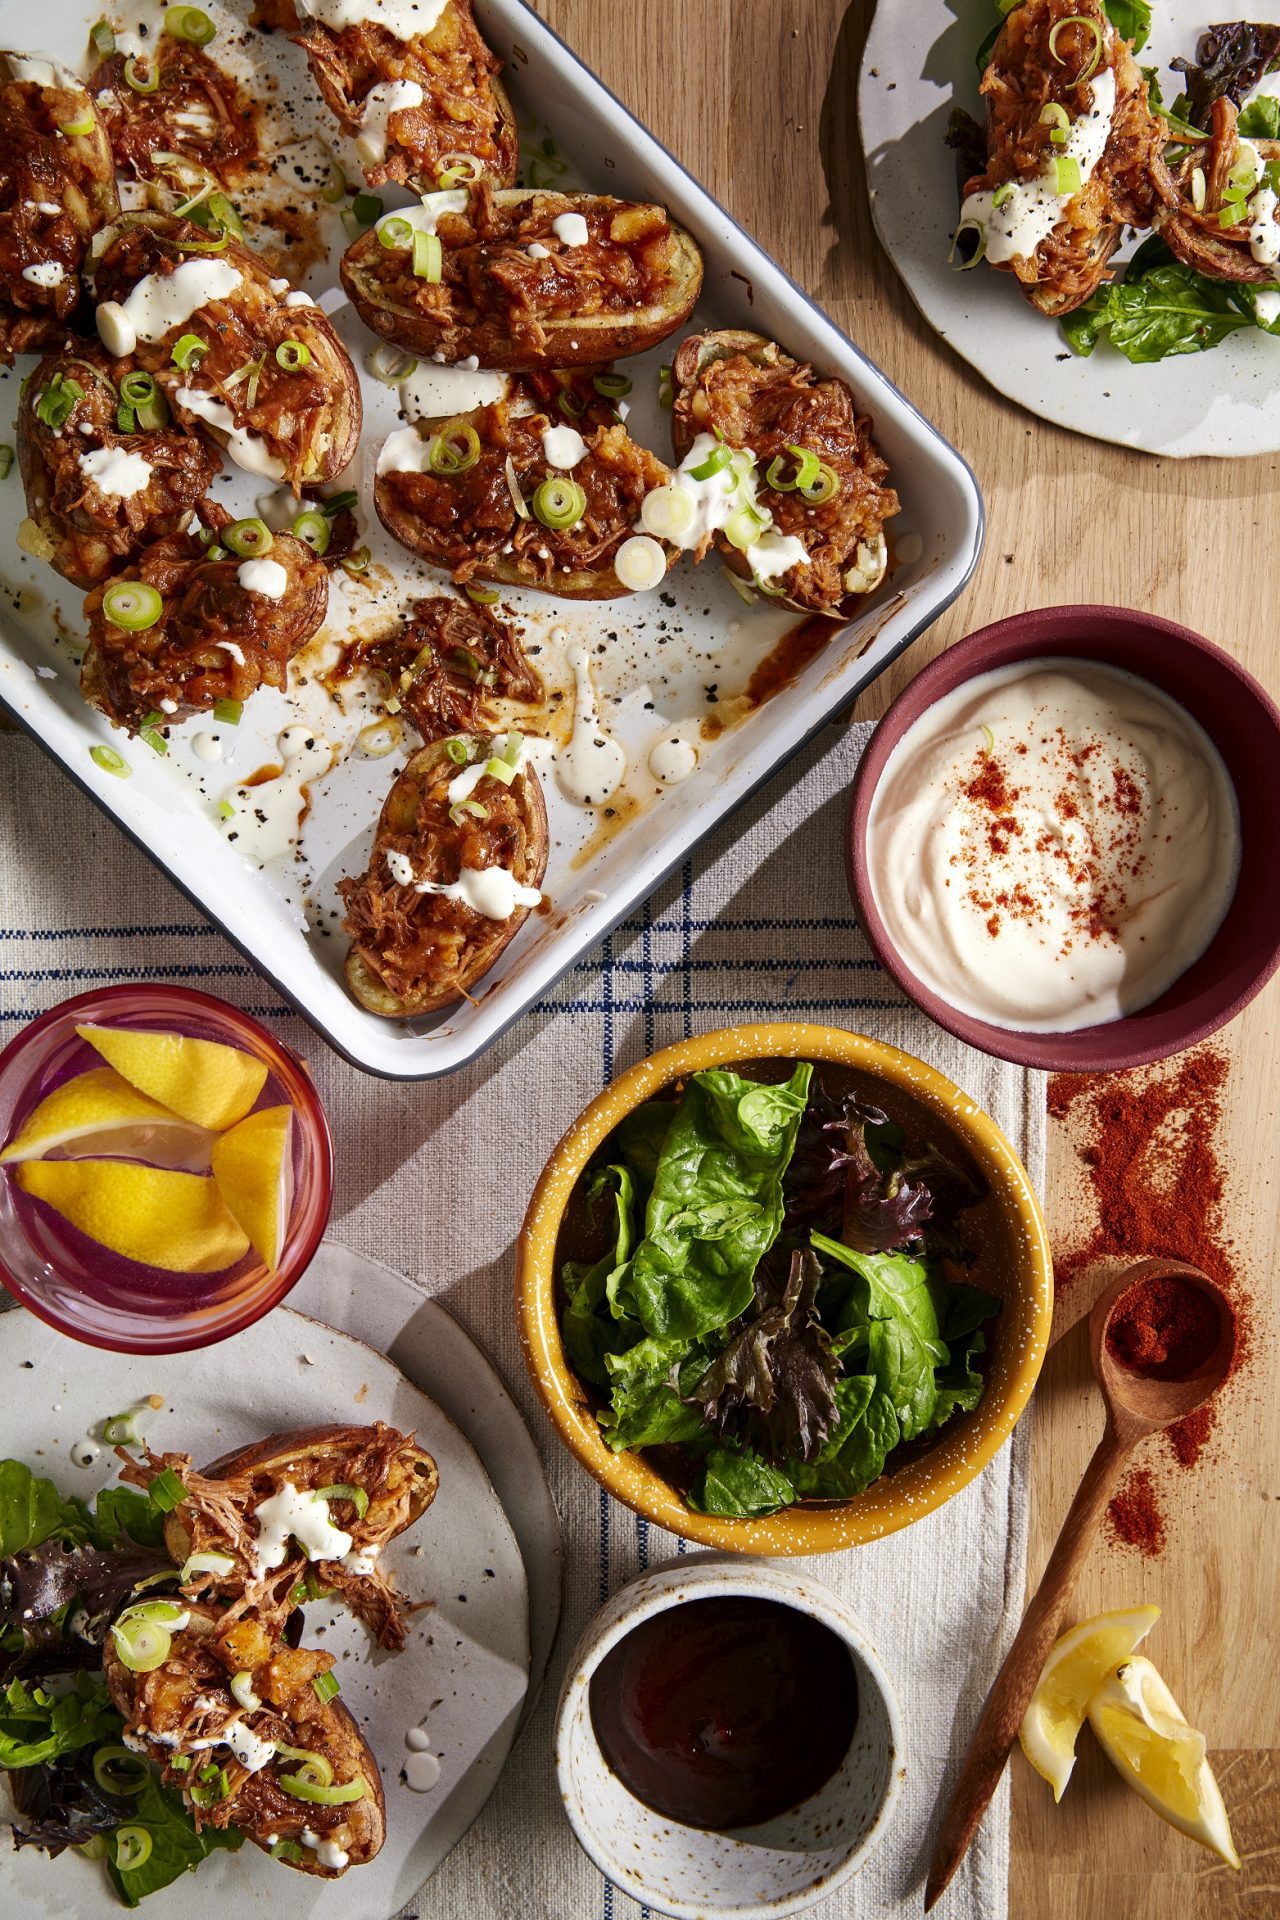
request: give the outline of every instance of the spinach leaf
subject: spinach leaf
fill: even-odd
[[[888,1397],[897,1416],[903,1441],[914,1439],[932,1425],[936,1404],[935,1370],[948,1362],[948,1351],[942,1339],[937,1296],[939,1289],[924,1263],[902,1254],[860,1254],[825,1236],[813,1234],[815,1250],[849,1268],[857,1277],[849,1291],[840,1317],[841,1348],[846,1353],[856,1353]]]
[[[1207,351],[1253,320],[1236,302],[1234,283],[1213,283],[1186,266],[1170,263],[1105,286],[1059,323],[1073,352],[1087,358],[1104,336],[1134,364],[1152,364],[1170,357]]]
[[[0,1697],[0,1768],[17,1769],[45,1765],[67,1754],[118,1737],[123,1722],[113,1706],[104,1680],[77,1673],[72,1691],[56,1696],[39,1686],[29,1687],[20,1679],[13,1679]]]
[[[118,1547],[125,1538],[141,1546],[159,1547],[163,1545],[165,1513],[154,1504],[148,1493],[124,1486],[103,1488],[94,1502],[93,1525],[93,1543],[102,1548]]]
[[[50,1480],[35,1476],[25,1464],[13,1459],[0,1460],[0,1558],[6,1558],[55,1536],[71,1544],[91,1539],[93,1530],[85,1504],[77,1499],[65,1500]]]
[[[706,1369],[708,1354],[700,1343],[691,1348],[683,1338],[662,1339],[644,1337],[624,1351],[606,1354],[605,1363],[612,1388],[610,1404],[598,1417],[606,1441],[614,1451],[680,1442],[687,1443],[706,1436],[700,1406],[689,1404],[695,1384]]]
[[[782,1184],[807,1098],[812,1066],[802,1062],[785,1085],[765,1085],[719,1069],[693,1075],[666,1133],[646,1213],[646,1231],[628,1265],[608,1291],[615,1316],[634,1318],[654,1339],[693,1342],[739,1318],[754,1298],[754,1271],[782,1227]]]
[[[614,1137],[619,1157],[631,1170],[647,1196],[654,1183],[664,1143],[678,1104],[674,1101],[652,1101],[632,1111],[621,1121]]]
[[[714,1449],[708,1457],[704,1469],[687,1497],[687,1504],[695,1511],[727,1517],[744,1518],[765,1517],[792,1503],[797,1496],[792,1481],[784,1471],[770,1465],[748,1449]]]
[[[634,1238],[635,1187],[630,1170],[621,1164],[600,1168],[589,1183],[588,1200],[598,1203],[612,1193],[615,1212],[613,1244],[594,1264],[567,1262],[561,1272],[561,1284],[567,1300],[560,1327],[565,1349],[576,1371],[587,1381],[602,1388],[609,1385],[606,1357],[618,1340],[605,1309],[610,1288],[629,1260]]]
[[[146,1860],[138,1867],[123,1871],[114,1865],[108,1853],[108,1873],[125,1906],[136,1907],[143,1898],[178,1879],[183,1872],[195,1870],[214,1849],[239,1850],[244,1836],[234,1828],[219,1829],[207,1825],[197,1834],[193,1820],[177,1796],[167,1793],[150,1775],[140,1793],[131,1800],[127,1824],[144,1827],[151,1837],[152,1849]]]
[[[1246,103],[1240,113],[1238,121],[1238,131],[1241,135],[1257,139],[1280,139],[1280,96],[1270,95],[1260,95]]]
[[[1274,336],[1280,336],[1280,301],[1274,298],[1280,291],[1280,283],[1263,284],[1239,283],[1231,287],[1232,298],[1243,313],[1249,316],[1255,326],[1261,330]],[[1260,298],[1265,295],[1272,296],[1267,305],[1270,310],[1264,310],[1260,303]]]
[[[795,1474],[796,1490],[803,1496],[821,1498],[847,1498],[865,1490],[882,1473],[888,1453],[900,1442],[900,1427],[891,1399],[879,1386],[874,1375],[856,1375],[844,1377],[835,1390],[841,1419],[813,1466],[802,1466]]]

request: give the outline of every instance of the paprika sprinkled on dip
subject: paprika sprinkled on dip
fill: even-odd
[[[1234,789],[1217,749],[1191,715],[1148,681],[1098,663],[1049,658],[1019,662],[963,683],[921,716],[898,743],[877,786],[867,826],[867,858],[875,902],[891,941],[918,978],[962,1013],[1014,1030],[1068,1032],[1123,1017],[1155,1001],[1206,950],[1229,908],[1240,868],[1240,828]]]

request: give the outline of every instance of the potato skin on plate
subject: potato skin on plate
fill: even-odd
[[[679,328],[691,312],[701,289],[703,265],[696,243],[659,206],[588,195],[521,189],[495,191],[483,182],[457,205],[430,210],[441,245],[441,277],[437,282],[414,273],[412,245],[384,245],[388,225],[405,214],[391,213],[348,248],[341,265],[342,282],[365,324],[406,350],[455,362],[474,356],[485,369],[520,370],[593,366],[648,350]]]
[[[386,1019],[417,1017],[456,1003],[490,970],[528,917],[529,906],[517,906],[505,920],[490,919],[459,899],[415,890],[420,880],[452,886],[464,869],[505,868],[523,887],[539,888],[546,869],[549,841],[545,803],[536,771],[525,762],[509,785],[486,774],[468,796],[485,816],[451,808],[448,790],[463,768],[447,749],[465,747],[472,767],[501,750],[503,739],[464,735],[460,740],[435,742],[417,752],[392,786],[376,830],[367,874],[339,882],[347,913],[343,925],[354,943],[345,968],[351,995],[368,1011]],[[396,880],[392,868],[405,860],[413,878],[407,883]]]

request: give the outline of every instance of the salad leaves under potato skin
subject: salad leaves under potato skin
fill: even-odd
[[[909,1162],[883,1115],[848,1101],[848,1151],[834,1141],[826,1150],[855,1191],[854,1217],[898,1238],[898,1246],[865,1253],[812,1228],[813,1194],[824,1191],[819,1161],[837,1107],[811,1085],[813,1069],[804,1062],[783,1085],[766,1085],[723,1070],[691,1076],[678,1102],[653,1102],[628,1117],[589,1176],[585,1199],[605,1245],[594,1262],[568,1262],[561,1273],[564,1347],[577,1372],[606,1399],[597,1416],[614,1451],[663,1446],[681,1447],[695,1474],[686,1501],[694,1510],[732,1517],[761,1517],[801,1499],[845,1499],[876,1480],[895,1446],[931,1435],[956,1412],[974,1408],[982,1394],[983,1323],[1000,1307],[992,1293],[945,1279],[939,1260],[918,1244],[930,1210],[910,1198],[890,1230],[893,1193],[918,1194],[901,1169],[935,1164],[952,1178],[962,1207],[980,1196],[954,1179],[957,1169],[937,1154]],[[836,1190],[821,1218],[841,1222],[841,1196]]]

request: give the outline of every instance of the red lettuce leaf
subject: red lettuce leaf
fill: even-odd
[[[815,1305],[822,1268],[811,1250],[794,1251],[780,1287],[780,1260],[767,1258],[756,1274],[756,1303],[693,1391],[693,1401],[701,1405],[704,1421],[720,1438],[752,1446],[766,1461],[815,1460],[839,1416],[835,1390],[841,1367]]]
[[[1184,78],[1186,106],[1185,119],[1205,130],[1209,129],[1213,104],[1219,97],[1229,97],[1238,108],[1267,72],[1280,65],[1280,25],[1239,21],[1212,26],[1200,37],[1194,62],[1182,57],[1170,63]]]

